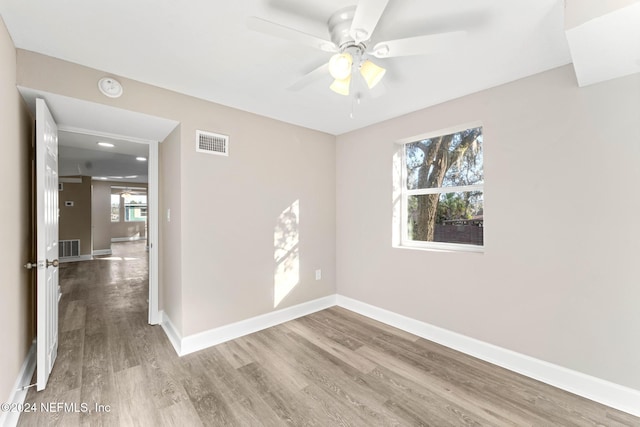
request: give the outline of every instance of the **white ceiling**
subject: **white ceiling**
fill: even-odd
[[[178,125],[177,121],[158,117],[105,105],[77,99],[47,92],[19,86],[19,90],[33,114],[35,114],[35,99],[39,97],[45,100],[59,128],[65,130],[70,130],[82,133],[87,130],[97,135],[103,134],[120,139],[145,143],[152,141],[163,141],[174,128]]]
[[[60,176],[91,176],[95,179],[101,179],[120,182],[137,182],[144,183],[148,181],[148,145],[87,134],[59,131],[59,153],[58,172]],[[99,147],[96,142],[108,142],[113,144],[114,148]],[[145,157],[147,161],[139,161],[136,157]]]
[[[335,94],[327,88],[333,79],[326,75],[300,90],[289,89],[303,75],[327,62],[331,54],[305,45],[249,30],[246,21],[251,17],[260,17],[325,39],[329,38],[327,20],[336,11],[364,0],[192,0],[185,2],[170,0],[121,0],[99,1],[1,0],[0,11],[16,46],[233,107],[333,134],[340,134],[407,113],[573,62],[580,86],[640,71],[640,0],[390,0],[368,45],[384,40],[462,30],[468,33],[462,42],[449,45],[442,51],[428,55],[374,60],[388,70],[381,88],[366,92],[361,101]]]
[[[295,92],[287,88],[301,76],[328,61],[331,54],[303,45],[249,30],[245,23],[250,16],[261,17],[324,38],[329,38],[326,22],[336,10],[356,4],[358,0],[246,0],[242,1],[194,0],[183,2],[172,0],[113,0],[106,2],[79,0],[56,1],[44,0],[1,0],[0,11],[16,46],[237,108],[334,134],[339,134],[435,104],[569,63],[571,58],[564,30],[563,0],[390,0],[371,42],[464,29],[468,35],[462,43],[430,55],[375,60],[389,71],[383,80],[385,92],[375,97],[364,96],[359,105],[350,98],[335,94],[327,88],[332,80],[329,75]]]
[[[615,78],[640,72],[640,0],[609,0],[605,2],[598,0],[568,0],[566,26],[566,34],[569,44],[578,84],[584,86]]]
[[[58,135],[59,145],[59,162],[58,167],[60,176],[71,176],[80,175],[105,178],[111,181],[148,183],[148,162],[137,161],[136,157],[148,157],[148,145],[150,141],[163,141],[179,122],[139,113],[23,87],[18,87],[20,92],[35,117],[35,98],[41,98],[45,100],[59,129]],[[108,148],[99,146],[97,142],[109,142],[115,146]]]

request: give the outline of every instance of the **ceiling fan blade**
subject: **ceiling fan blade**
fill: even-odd
[[[336,45],[332,42],[300,31],[295,29],[256,17],[249,17],[247,20],[247,25],[249,29],[266,34],[307,45],[327,52],[335,52],[338,50]]]
[[[388,0],[360,0],[356,9],[350,30],[350,34],[357,44],[370,39],[388,3]]]
[[[293,91],[297,91],[311,84],[320,79],[329,75],[328,64],[327,62],[308,73],[303,76],[293,84],[287,88]]]
[[[385,58],[429,54],[437,52],[448,48],[464,39],[466,35],[466,31],[451,32],[420,36],[394,40],[377,43],[369,53],[378,58]]]
[[[371,98],[376,99],[386,95],[387,91],[387,86],[384,81],[382,81],[374,87],[369,90]]]

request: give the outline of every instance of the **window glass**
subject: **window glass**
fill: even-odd
[[[147,217],[147,195],[133,194],[125,199],[125,221],[131,222],[134,221],[146,221]]]
[[[120,199],[121,199],[119,194],[111,194],[111,222],[119,222],[120,220]]]
[[[484,229],[484,199],[483,142],[482,127],[475,127],[405,144],[403,148],[403,166],[404,170],[403,189],[403,242],[412,245],[423,245],[431,247],[430,243],[443,244],[482,246]]]

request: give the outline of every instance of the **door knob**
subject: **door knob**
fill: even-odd
[[[60,260],[56,259],[52,261],[47,260],[46,262],[46,266],[48,267],[52,266],[54,267],[58,267],[59,265],[59,261]]]

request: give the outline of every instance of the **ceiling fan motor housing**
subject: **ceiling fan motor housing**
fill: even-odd
[[[355,15],[356,6],[351,6],[346,8],[345,8],[338,11],[331,16],[328,22],[328,27],[332,42],[342,51],[348,47],[356,45],[354,38],[350,34],[353,19]]]

